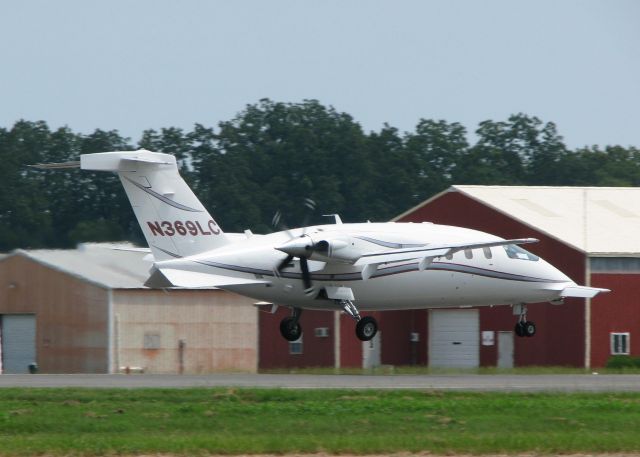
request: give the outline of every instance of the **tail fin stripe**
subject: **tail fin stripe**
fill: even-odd
[[[171,252],[158,246],[154,245],[152,246],[157,249],[174,258],[181,258],[183,257],[179,255]]]
[[[171,206],[185,211],[194,212],[203,212],[203,210],[195,209],[179,203],[175,202],[172,200],[132,180],[125,176],[124,178],[132,184],[150,195]]]

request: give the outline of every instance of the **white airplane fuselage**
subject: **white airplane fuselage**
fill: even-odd
[[[361,266],[345,263],[309,261],[311,280],[316,290],[331,287],[346,287],[352,290],[358,308],[362,310],[392,310],[529,303],[558,300],[564,287],[576,284],[560,271],[539,257],[519,253],[510,257],[504,245],[488,248],[459,251],[447,257],[438,257],[423,271],[419,270],[417,259],[380,264],[368,280],[363,278]],[[388,249],[391,253],[396,246],[423,245],[457,242],[497,241],[501,238],[471,229],[427,223],[363,223],[323,225],[263,235],[234,235],[230,245],[195,256],[156,262],[158,268],[173,268],[187,271],[265,281],[261,284],[226,285],[221,287],[262,301],[293,307],[324,310],[339,309],[335,301],[305,292],[300,265],[297,259],[292,260],[291,265],[276,273],[273,268],[286,256],[276,248],[290,240],[306,235],[313,237],[330,237],[338,234],[347,236],[353,243],[352,249],[368,252]]]

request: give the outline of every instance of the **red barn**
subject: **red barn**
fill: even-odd
[[[380,325],[380,337],[373,343],[361,343],[353,334],[353,324],[350,318],[336,314],[305,311],[301,320],[305,333],[299,343],[287,343],[278,335],[278,324],[282,314],[260,313],[259,368],[314,366],[354,366],[428,364],[434,366],[501,366],[552,365],[602,367],[611,355],[621,354],[640,355],[640,210],[640,188],[546,187],[522,186],[454,186],[395,218],[399,222],[428,222],[472,228],[507,238],[535,237],[541,241],[526,248],[556,266],[578,283],[613,290],[591,300],[569,299],[562,305],[536,304],[529,307],[529,318],[537,324],[538,332],[534,338],[514,338],[513,329],[516,318],[511,307],[505,306],[448,310],[396,311],[375,313]]]

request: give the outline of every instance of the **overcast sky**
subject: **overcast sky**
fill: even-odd
[[[352,115],[367,130],[379,130],[385,121],[401,130],[412,130],[420,117],[460,122],[472,132],[481,120],[505,120],[509,114],[521,112],[555,122],[569,147],[615,144],[640,146],[640,1],[479,1],[475,0],[407,1],[398,0],[272,1],[261,0],[205,1],[115,0],[103,1],[54,1],[0,0],[0,126],[7,128],[20,118],[46,121],[54,128],[64,125],[86,134],[96,128],[115,129],[137,141],[143,129],[176,126],[190,130],[195,122],[214,126],[264,97],[293,103],[312,98]]]

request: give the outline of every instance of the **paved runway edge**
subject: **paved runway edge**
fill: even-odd
[[[57,375],[39,374],[37,375],[0,375],[0,387],[33,387],[53,388],[74,387],[97,388],[180,388],[205,387],[284,388],[309,389],[323,388],[334,389],[415,389],[453,391],[549,392],[555,391],[568,392],[640,392],[640,375],[388,375],[296,375],[274,374],[221,374],[199,375],[166,375],[146,374],[124,375]]]

